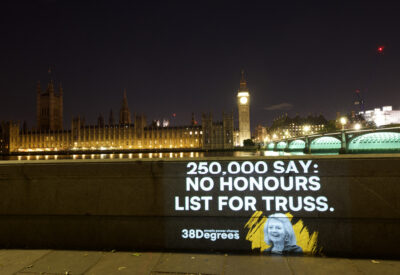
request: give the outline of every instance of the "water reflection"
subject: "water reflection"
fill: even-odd
[[[280,156],[285,155],[285,152],[271,151],[264,151],[264,156]]]
[[[88,155],[84,154],[62,155],[36,155],[32,156],[28,155],[12,156],[7,158],[7,160],[55,160],[72,159],[76,160],[95,159],[113,159],[117,158],[122,159],[150,159],[154,158],[163,159],[195,158],[208,157],[245,157],[262,156],[266,157],[277,156],[304,155],[306,155],[302,152],[293,152],[289,153],[281,151],[278,152],[274,151],[225,151],[221,152],[182,152],[146,153],[120,153],[116,156],[113,154],[90,154],[90,159]],[[322,155],[332,155],[332,153],[325,153]]]

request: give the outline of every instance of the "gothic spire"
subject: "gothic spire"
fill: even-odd
[[[103,115],[100,113],[98,117],[98,126],[100,127],[104,127],[105,124]]]
[[[37,94],[40,95],[41,93],[41,88],[40,81],[38,81],[37,84]]]
[[[191,125],[194,126],[198,123],[196,122],[194,112],[192,112]]]
[[[126,88],[124,88],[123,98],[123,102],[122,107],[123,109],[128,108],[127,96],[126,92]]]
[[[114,117],[113,114],[112,109],[110,109],[109,120],[109,125],[114,125],[115,123]]]
[[[63,83],[59,82],[59,95],[62,96],[63,95],[63,91],[62,84]]]
[[[247,89],[247,82],[246,78],[245,71],[243,68],[241,71],[240,89],[241,90],[242,90],[246,91]]]
[[[128,104],[126,92],[126,87],[124,90],[122,106],[120,110],[119,123],[123,125],[127,125],[131,123],[130,112],[128,106]]]
[[[53,80],[50,80],[48,84],[47,91],[49,93],[54,93],[54,85]]]

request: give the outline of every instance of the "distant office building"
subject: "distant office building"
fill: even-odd
[[[381,126],[392,124],[400,124],[400,110],[393,110],[392,106],[384,106],[381,108],[376,108],[373,110],[368,110],[364,112],[359,112],[359,114],[363,115],[366,121],[370,122],[374,122],[378,127]]]
[[[306,117],[302,117],[298,116],[291,118],[286,114],[274,119],[272,126],[268,130],[271,139],[291,138],[301,136],[318,133],[326,131],[326,127],[328,122],[322,115],[316,116],[310,115]]]
[[[303,136],[306,134],[310,134],[319,133],[325,130],[326,125],[322,123],[317,123],[301,124],[291,123],[285,127],[282,128],[281,131],[282,134],[286,135],[286,137],[290,137]]]
[[[254,140],[256,143],[260,143],[264,142],[267,137],[267,128],[263,126],[259,125],[256,126],[254,133]]]
[[[325,124],[302,124],[290,123],[290,124],[277,128],[273,131],[271,132],[280,138],[290,138],[294,137],[307,135],[312,134],[319,133],[324,131],[326,126]]]

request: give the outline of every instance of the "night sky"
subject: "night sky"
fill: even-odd
[[[64,85],[64,127],[69,128],[72,116],[84,115],[87,123],[95,124],[100,113],[108,120],[111,107],[117,119],[122,100],[123,88],[127,89],[128,102],[131,112],[144,113],[149,121],[156,118],[170,118],[172,125],[190,124],[192,111],[200,121],[201,112],[213,112],[215,119],[221,119],[222,112],[236,111],[236,96],[242,67],[246,70],[251,97],[251,128],[257,124],[271,125],[273,118],[285,113],[291,115],[322,114],[333,120],[337,111],[348,112],[354,109],[355,90],[360,89],[367,109],[389,105],[400,109],[400,3],[376,1],[337,5],[321,0],[319,5],[307,5],[302,1],[275,1],[270,3],[284,2],[284,5],[247,1],[163,1],[159,2],[149,1],[103,1],[14,1],[1,5],[0,18],[0,77],[1,104],[0,119],[26,120],[29,128],[36,125],[36,83],[40,80],[43,88],[47,85],[49,64],[55,64],[54,77]],[[377,47],[384,45],[384,54],[377,54]]]

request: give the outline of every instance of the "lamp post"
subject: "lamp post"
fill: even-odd
[[[340,120],[340,122],[342,126],[342,132],[345,128],[346,123],[347,125],[347,118],[345,117],[341,117]]]
[[[306,136],[308,133],[308,131],[309,133],[311,129],[310,125],[304,125],[303,128],[303,132]]]
[[[345,132],[345,126],[347,123],[347,118],[345,117],[341,117],[340,120],[341,126],[342,124],[341,135],[341,148],[339,152],[339,153],[343,154],[347,152],[347,144]]]
[[[309,133],[311,129],[310,125],[304,125],[303,128],[303,133],[305,136],[305,144],[304,153],[309,154],[310,152],[310,147],[309,143],[308,134]]]

